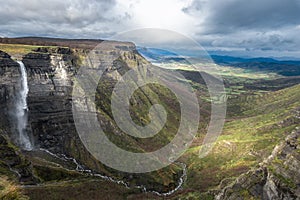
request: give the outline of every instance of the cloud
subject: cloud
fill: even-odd
[[[9,37],[24,36],[41,36],[75,38],[108,38],[116,33],[139,28],[164,28],[184,34],[195,39],[208,49],[231,50],[242,49],[248,53],[255,51],[265,52],[270,51],[284,52],[289,51],[299,51],[300,41],[299,37],[300,29],[300,0],[254,0],[250,1],[238,0],[144,0],[62,0],[0,0],[0,35]]]
[[[210,34],[235,32],[241,30],[256,30],[258,29],[262,31],[273,30],[279,28],[297,25],[300,24],[300,0],[288,0],[284,1],[280,0],[253,0],[248,2],[241,0],[229,0],[221,1],[213,0],[207,1],[195,0],[187,7],[182,9],[184,12],[191,15],[205,18],[201,24],[204,28],[203,33]],[[204,12],[205,16],[202,16]]]
[[[139,28],[163,28],[180,31],[183,30],[188,30],[190,17],[181,11],[182,7],[186,4],[181,0],[126,0],[62,0],[12,0],[8,1],[4,0],[0,0],[0,34],[11,36],[38,35],[43,36],[70,37],[106,37],[114,33]]]
[[[222,1],[212,0],[193,0],[190,4],[182,9],[182,11],[198,20],[197,27],[194,32],[194,37],[208,48],[213,49],[241,49],[248,50],[248,54],[254,51],[266,52],[267,51],[276,51],[280,52],[287,51],[294,51],[299,53],[300,41],[298,36],[300,32],[300,0],[288,0],[284,1],[278,0],[254,0],[250,1],[236,0],[226,0]]]
[[[82,25],[91,23],[95,20],[110,20],[104,14],[114,6],[115,2],[111,0],[105,1],[101,1],[91,0],[93,1],[75,0],[74,1],[68,0],[63,1],[55,0],[50,1],[42,0],[12,0],[1,3],[0,14],[1,12],[1,24],[5,24],[13,22],[28,21],[42,21],[47,22],[53,24],[62,24]]]
[[[63,0],[65,1],[55,0],[50,1],[42,0],[12,0],[8,1],[0,0],[1,7],[0,8],[0,20],[1,34],[9,36],[35,35],[48,36],[79,37],[85,37],[83,36],[91,37],[104,36],[114,32],[114,27],[121,22],[131,17],[126,13],[111,14],[114,10],[116,3],[114,0],[99,1],[95,0]]]

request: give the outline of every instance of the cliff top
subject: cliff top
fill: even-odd
[[[22,37],[20,38],[0,38],[0,50],[1,50],[9,54],[14,59],[22,59],[23,56],[29,53],[36,52],[43,52],[43,49],[54,49],[55,52],[58,47],[60,48],[73,49],[77,49],[85,51],[85,50],[89,51],[97,47],[97,45],[101,44],[105,40],[95,39],[69,39],[57,38],[35,37]],[[136,49],[135,45],[131,42],[109,41],[105,41],[105,48],[109,47],[112,49],[116,48],[121,49]]]
[[[29,37],[21,37],[19,38],[0,38],[0,43],[5,44],[19,44],[37,46],[58,46],[74,48],[88,49],[92,49],[104,40],[88,39],[65,39],[59,38]]]

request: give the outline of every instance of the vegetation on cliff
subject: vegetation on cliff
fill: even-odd
[[[14,85],[19,77],[12,75],[17,73],[17,66],[12,58],[23,59],[29,73],[29,83],[31,88],[28,99],[29,107],[31,113],[29,117],[31,129],[35,143],[41,150],[30,152],[23,152],[11,142],[11,130],[6,117],[1,116],[0,151],[0,198],[9,195],[22,199],[26,199],[22,192],[32,199],[61,199],[66,198],[70,199],[95,198],[100,195],[104,198],[111,196],[114,198],[143,199],[161,198],[153,193],[144,193],[132,186],[142,185],[151,191],[167,192],[176,187],[179,178],[182,174],[182,168],[175,164],[158,171],[141,175],[124,173],[108,168],[96,160],[83,146],[76,132],[71,111],[71,95],[73,78],[89,50],[102,41],[92,40],[64,40],[29,38],[20,39],[2,39],[0,46],[0,70],[1,111],[6,112],[9,107]],[[187,177],[182,189],[167,198],[174,199],[212,199],[229,185],[236,183],[234,180],[250,170],[247,177],[255,181],[251,172],[272,153],[274,147],[286,138],[300,123],[299,114],[300,110],[300,88],[297,77],[286,79],[282,77],[276,77],[266,81],[260,81],[233,75],[225,78],[226,89],[229,94],[227,120],[222,134],[218,139],[212,152],[204,158],[200,159],[198,154],[209,119],[210,107],[207,91],[203,80],[190,71],[181,69],[177,70],[186,77],[198,96],[202,115],[197,136],[192,145],[179,160],[187,165]],[[163,105],[169,115],[166,126],[155,137],[148,139],[137,139],[122,132],[114,122],[110,105],[112,91],[119,77],[133,67],[145,67],[149,63],[137,52],[124,50],[119,58],[113,64],[98,84],[96,96],[96,103],[99,121],[105,125],[104,130],[108,138],[121,148],[135,152],[153,151],[165,145],[172,139],[178,128],[179,112],[180,105],[169,89],[155,84],[149,84],[135,91],[130,101],[130,113],[134,122],[140,125],[147,125],[150,121],[148,111],[151,105],[157,103]],[[288,171],[282,158],[277,156],[266,168],[281,183],[288,189],[296,190],[299,184],[283,173]],[[124,185],[101,179],[75,169],[79,167],[83,167],[82,171],[89,170],[95,174],[105,175],[128,183],[131,189],[127,189]],[[235,192],[242,198],[255,197],[247,186]],[[19,183],[23,185],[40,183],[20,190]],[[258,173],[264,181],[264,169]],[[295,158],[299,155],[299,149],[292,153]]]

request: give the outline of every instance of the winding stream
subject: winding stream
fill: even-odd
[[[46,149],[40,149],[40,150],[45,152],[54,157],[65,161],[69,161],[73,162],[76,166],[75,170],[85,174],[87,174],[94,177],[98,177],[108,181],[122,185],[124,185],[126,188],[131,189],[135,188],[140,189],[144,192],[153,193],[159,196],[168,196],[174,193],[180,189],[184,183],[186,179],[187,175],[187,168],[186,164],[177,162],[177,164],[181,166],[182,168],[182,174],[178,181],[176,188],[165,193],[152,190],[148,190],[145,185],[139,185],[130,187],[128,183],[122,180],[118,180],[109,176],[106,176],[98,173],[94,173],[91,169],[86,169],[74,158],[69,157],[63,154],[57,154],[53,153]]]

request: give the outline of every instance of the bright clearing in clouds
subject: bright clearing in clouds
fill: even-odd
[[[164,1],[158,0],[145,0],[141,1],[141,0],[134,1],[130,4],[124,4],[124,1],[118,0],[118,9],[124,9],[126,6],[126,10],[131,16],[130,24],[132,23],[134,29],[139,28],[156,28],[169,29],[175,31],[179,31],[184,33],[189,31],[195,24],[192,17],[182,12],[182,8],[188,5],[189,1],[163,0]]]

